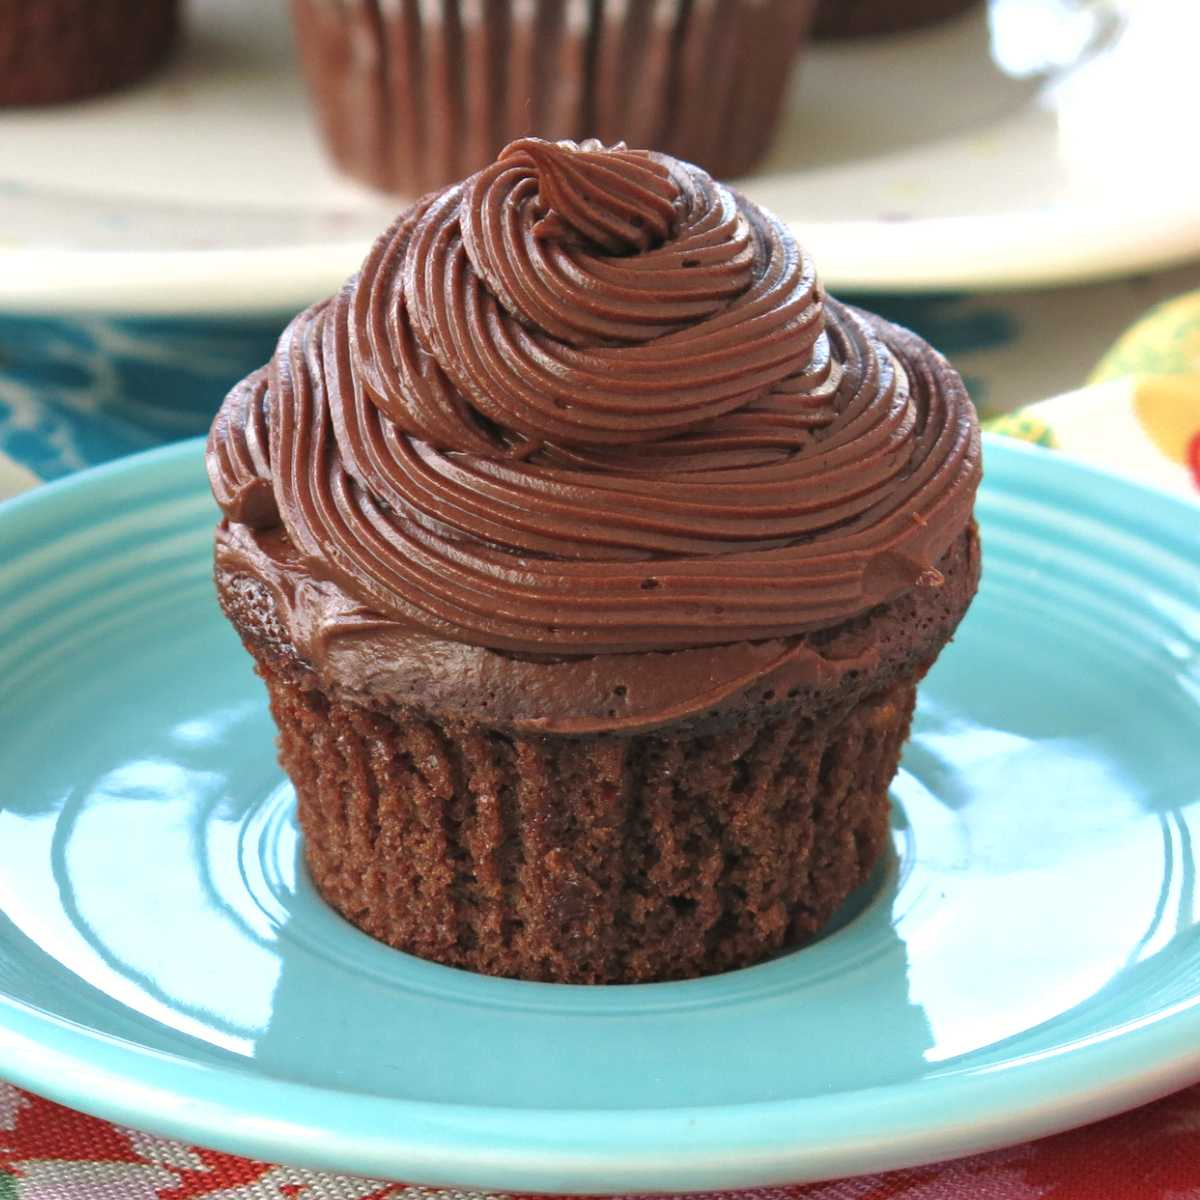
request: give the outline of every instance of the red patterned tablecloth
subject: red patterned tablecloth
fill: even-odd
[[[0,1200],[359,1200],[463,1198],[474,1194],[331,1175],[261,1163],[136,1132],[73,1111],[0,1082]],[[1200,1196],[1200,1084],[1124,1115],[1038,1141],[953,1162],[834,1182],[710,1194],[747,1200],[996,1200],[1183,1200]]]

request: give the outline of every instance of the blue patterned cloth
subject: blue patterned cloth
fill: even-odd
[[[269,318],[182,320],[174,319],[41,318],[0,316],[0,451],[46,480],[137,451],[205,432],[228,387],[268,358],[289,314]]]

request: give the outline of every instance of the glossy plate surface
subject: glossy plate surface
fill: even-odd
[[[771,159],[741,186],[793,224],[831,287],[910,290],[1035,285],[1143,269],[1194,256],[1200,247],[1200,158],[1183,152],[1194,107],[1194,47],[1200,39],[1200,4],[1175,0],[989,0],[961,18],[918,33],[816,46],[807,54]],[[189,7],[189,35],[180,57],[153,82],[119,95],[56,109],[0,112],[0,307],[16,310],[135,312],[289,312],[336,290],[401,204],[338,178],[322,155],[294,60],[285,0],[204,0]]]
[[[565,1192],[717,1188],[849,1174],[967,1153],[1099,1117],[1200,1077],[1200,915],[1194,842],[1200,834],[1200,509],[1039,451],[992,440],[979,510],[986,550],[985,584],[958,637],[923,686],[915,734],[894,787],[894,853],[821,942],[753,969],[686,983],[595,989],[485,979],[389,951],[344,923],[317,899],[299,863],[291,793],[275,763],[264,692],[214,602],[208,564],[213,511],[196,442],[91,471],[0,507],[0,780],[0,1075],[78,1107],[148,1129],[274,1160],[426,1182]]]

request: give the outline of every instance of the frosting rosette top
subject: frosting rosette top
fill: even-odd
[[[937,585],[936,565],[968,523],[981,469],[977,423],[959,379],[925,343],[826,297],[810,260],[780,221],[694,166],[645,150],[523,139],[470,179],[423,199],[389,228],[337,296],[300,314],[283,334],[272,363],[231,391],[211,431],[207,458],[214,492],[229,522],[260,532],[278,529],[298,564],[389,624],[437,639],[506,652],[564,657],[673,650],[784,638],[844,622],[918,585]]]

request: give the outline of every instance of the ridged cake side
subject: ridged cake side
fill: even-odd
[[[816,727],[786,711],[709,736],[560,737],[530,736],[436,718],[412,709],[384,713],[321,691],[303,667],[258,649],[255,654],[280,731],[280,759],[296,787],[309,873],[326,900],[358,927],[396,948],[436,962],[494,975],[583,984],[672,980],[747,966],[814,935],[875,866],[888,838],[888,788],[911,724],[916,682],[897,682],[841,719]]]

